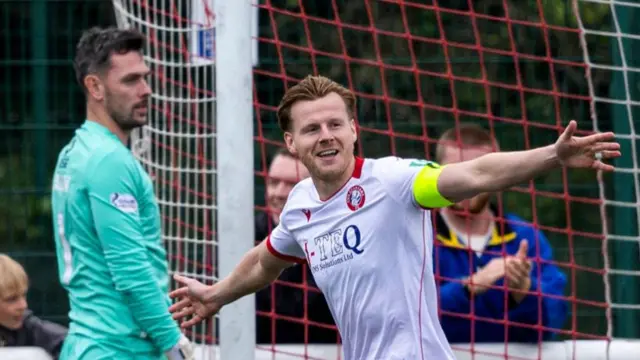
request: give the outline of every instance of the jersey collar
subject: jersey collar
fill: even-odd
[[[356,156],[355,159],[355,164],[354,169],[352,174],[352,178],[354,178],[358,179],[361,177],[363,165],[364,163],[364,159],[360,157]]]
[[[120,141],[121,140],[117,137],[118,136],[109,130],[109,129],[102,125],[96,122],[91,120],[85,119],[85,121],[81,127],[85,129],[92,133],[97,133],[106,135],[118,140],[119,143]]]
[[[437,240],[443,245],[447,247],[462,249],[466,249],[467,248],[466,244],[461,241],[458,238],[455,232],[448,227],[439,211],[435,211],[435,215],[434,230]],[[504,244],[516,239],[516,234],[509,222],[505,221],[504,224],[496,223],[492,234],[486,246],[494,246]],[[498,209],[493,205],[489,205],[496,215],[498,213]]]

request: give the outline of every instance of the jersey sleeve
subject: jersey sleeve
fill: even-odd
[[[383,184],[387,193],[399,201],[403,203],[409,202],[417,206],[424,208],[437,208],[449,206],[453,203],[441,195],[437,186],[438,179],[443,168],[438,164],[432,161],[415,159],[404,159],[396,157],[388,157],[379,160],[374,170],[375,174]]]
[[[291,233],[285,227],[281,218],[280,222],[272,231],[267,238],[267,247],[271,254],[283,260],[291,262],[300,263],[306,262],[306,257],[304,252]]]
[[[139,211],[143,190],[138,167],[134,159],[126,154],[121,155],[116,151],[94,162],[94,168],[88,174],[88,192],[96,231],[104,252],[104,256],[116,289],[123,295],[135,320],[160,351],[166,351],[177,343],[181,335],[179,328],[172,318],[168,310],[167,296],[156,282],[144,242],[143,233]]]

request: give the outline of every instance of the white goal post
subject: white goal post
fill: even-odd
[[[217,101],[216,112],[217,186],[218,242],[219,276],[224,279],[239,262],[242,256],[254,246],[254,190],[252,72],[252,38],[251,34],[252,10],[252,0],[221,1],[215,2],[216,50],[216,87]],[[226,306],[220,312],[219,332],[221,359],[252,359],[255,352],[255,298],[252,294]]]

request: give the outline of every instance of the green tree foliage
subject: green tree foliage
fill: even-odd
[[[48,195],[44,189],[36,189],[32,175],[35,171],[33,158],[22,159],[18,156],[12,154],[0,158],[0,191],[4,194],[3,199],[0,203],[0,219],[10,219],[10,221],[0,221],[0,238],[4,239],[3,244],[9,243],[12,251],[39,248],[42,239],[49,237],[50,205]],[[3,250],[7,250],[8,246],[3,246]]]

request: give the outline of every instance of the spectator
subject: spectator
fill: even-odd
[[[463,343],[472,341],[477,342],[534,342],[551,339],[554,333],[548,329],[560,329],[567,318],[567,304],[556,296],[563,296],[567,279],[557,266],[551,263],[553,259],[552,249],[543,233],[512,213],[500,214],[498,208],[490,203],[491,194],[484,194],[440,210],[435,215],[434,225],[437,239],[434,250],[434,268],[437,276],[442,279],[439,284],[442,327],[451,343]],[[456,129],[450,129],[441,136],[436,152],[436,161],[442,165],[476,158],[493,151],[494,140],[488,132],[479,126],[465,124],[458,127],[460,136],[458,141]],[[508,330],[505,329],[504,319],[509,321]],[[539,319],[546,332],[537,326]],[[473,320],[468,319],[471,313]]]
[[[267,212],[259,212],[256,218],[256,240],[259,242],[263,240],[279,222],[280,214],[287,200],[289,193],[298,182],[303,179],[308,177],[309,173],[305,166],[285,149],[281,147],[275,154],[271,160],[268,171],[266,182]]]
[[[308,290],[305,298],[305,290],[292,286],[276,283],[256,293],[256,306],[258,311],[271,312],[273,304],[275,316],[275,334],[272,333],[273,321],[271,317],[258,315],[256,319],[256,338],[258,344],[281,343],[336,343],[338,339],[337,331],[325,327],[336,326],[334,322],[324,297],[319,291]],[[266,184],[267,211],[259,213],[256,217],[255,224],[256,242],[261,242],[279,222],[279,217],[290,192],[297,182],[309,176],[308,169],[285,149],[280,149],[273,158],[269,167]],[[303,276],[306,272],[306,284],[310,287],[317,288],[311,272],[305,264],[285,269],[278,280],[284,282],[296,284],[305,284]],[[327,326],[308,325],[308,333],[305,339],[305,326],[303,321],[306,312],[308,321],[321,323]],[[277,315],[294,318],[300,321],[278,319]]]
[[[67,332],[65,328],[55,323],[42,320],[32,314],[28,309],[26,297],[28,286],[28,277],[23,267],[17,262],[5,254],[0,254],[0,347],[40,347],[56,360],[58,357]]]

